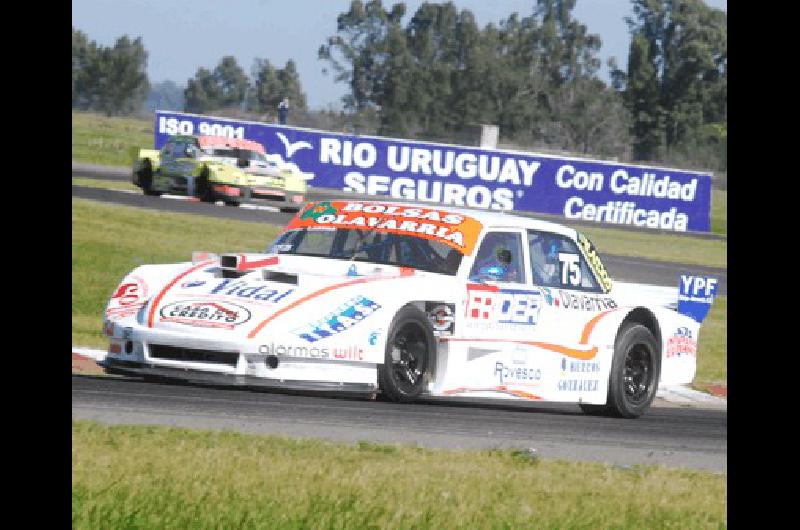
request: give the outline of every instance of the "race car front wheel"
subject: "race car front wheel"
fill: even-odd
[[[199,177],[195,178],[195,194],[202,202],[213,202],[214,198],[209,183],[209,171],[207,167],[204,167]]]
[[[418,397],[424,389],[426,373],[432,365],[435,342],[430,322],[422,311],[411,305],[407,305],[400,309],[390,327],[386,345],[385,362],[379,366],[378,381],[382,394],[391,401],[408,402]]]
[[[608,399],[606,412],[619,417],[632,418],[640,416],[651,404],[655,397],[660,376],[660,366],[659,349],[655,338],[649,329],[642,325],[634,323],[623,325],[617,336],[609,383]]]

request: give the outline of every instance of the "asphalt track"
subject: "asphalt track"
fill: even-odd
[[[126,378],[79,376],[72,377],[72,418],[123,424],[158,424],[191,428],[223,429],[241,432],[317,438],[349,443],[365,440],[381,443],[399,443],[435,448],[474,449],[506,448],[533,449],[541,458],[604,462],[619,465],[652,464],[727,472],[727,410],[668,407],[653,407],[639,419],[629,420],[583,415],[575,405],[489,403],[485,400],[452,400],[433,399],[413,404],[399,404],[368,400],[363,398],[292,394],[249,389],[151,383]]]
[[[246,221],[271,223],[284,226],[294,214],[275,211],[257,210],[147,196],[139,192],[127,192],[83,186],[72,185],[72,197],[158,210],[209,216]],[[727,295],[727,269],[674,263],[600,253],[602,258],[612,278],[622,281],[665,286],[676,287],[681,274],[701,275],[714,277],[719,280],[718,294]],[[122,179],[122,172],[118,168],[74,167],[73,176],[106,177],[118,180]],[[333,193],[340,197],[342,192],[324,191],[318,189],[308,194],[308,200],[323,200],[333,198]]]

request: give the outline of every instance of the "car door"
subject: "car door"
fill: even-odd
[[[532,284],[524,229],[488,229],[479,243],[468,273],[461,304],[463,312],[457,322],[455,343],[459,344],[460,357],[464,362],[457,372],[456,386],[474,391],[481,390],[510,395],[533,393],[542,380],[542,371],[531,344],[538,340],[540,314],[543,302],[542,291]]]
[[[191,174],[196,163],[195,156],[197,151],[197,147],[192,140],[171,140],[165,145],[166,153],[163,153],[166,157],[162,163],[162,173],[165,178],[167,187],[171,192],[183,193],[187,193],[187,175]]]
[[[613,298],[605,294],[574,239],[565,235],[541,230],[527,230],[526,238],[530,264],[530,275],[533,287],[542,293],[543,299],[537,327],[537,341],[540,347],[557,354],[558,365],[554,368],[554,375],[558,377],[554,387],[563,397],[588,396],[587,392],[602,392],[603,386],[601,373],[607,372],[608,366],[601,366],[601,361],[609,352],[601,351],[592,331],[602,314],[617,307]]]

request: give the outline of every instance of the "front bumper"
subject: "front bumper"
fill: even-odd
[[[254,204],[269,202],[283,203],[282,206],[288,208],[299,209],[305,200],[304,193],[288,191],[277,187],[239,186],[235,186],[211,182],[210,184],[212,193],[215,200],[221,200],[227,202]]]
[[[377,385],[370,383],[318,381],[308,381],[273,379],[225,373],[210,372],[185,368],[167,367],[145,362],[129,361],[109,357],[96,363],[111,373],[134,376],[151,376],[175,379],[192,383],[200,383],[230,386],[255,386],[274,389],[308,391],[343,392],[358,394],[374,394],[377,390]]]
[[[241,341],[220,340],[211,335],[207,336],[150,328],[140,325],[127,326],[115,323],[106,323],[104,327],[111,338],[108,353],[98,364],[111,373],[139,376],[153,376],[225,385],[246,385],[298,390],[335,391],[354,393],[374,393],[377,389],[377,364],[349,360],[282,356],[259,352],[262,345]]]

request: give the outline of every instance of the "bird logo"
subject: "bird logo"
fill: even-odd
[[[276,134],[283,144],[284,144],[286,153],[286,159],[291,158],[296,151],[303,149],[313,149],[313,146],[309,142],[305,141],[300,141],[292,143],[288,139],[284,134],[280,132],[276,132]]]

